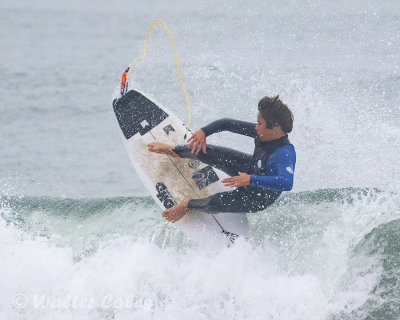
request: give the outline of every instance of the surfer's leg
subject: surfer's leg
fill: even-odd
[[[203,199],[197,199],[185,200],[170,208],[163,211],[162,216],[167,220],[171,222],[175,222],[179,220],[191,209],[208,213],[213,214],[224,212],[237,212],[241,213],[246,212],[254,212],[263,210],[272,204],[276,200],[280,193],[262,190],[260,193],[260,187],[241,187],[235,190],[227,192],[218,193]]]
[[[253,158],[252,155],[237,151],[233,149],[207,144],[206,154],[200,151],[198,155],[191,153],[191,149],[187,145],[183,145],[177,146],[172,151],[183,158],[196,159],[204,163],[215,167],[223,171],[232,176],[238,175],[238,172],[251,173],[253,168],[252,167]]]
[[[266,190],[261,190],[259,187],[248,186],[244,187],[240,187],[231,191],[218,193],[202,199],[191,199],[188,203],[188,208],[213,214],[221,212],[254,212],[263,210],[269,206],[278,198],[280,193]]]

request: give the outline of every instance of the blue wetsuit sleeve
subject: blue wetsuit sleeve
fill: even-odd
[[[293,186],[293,182],[294,172],[296,160],[296,154],[294,148],[290,145],[292,147],[284,147],[277,149],[273,155],[274,156],[273,161],[270,165],[274,165],[276,168],[276,175],[268,175],[270,176],[258,175],[252,174],[250,180],[250,184],[264,187],[278,192],[291,190]],[[268,172],[268,165],[267,170]]]
[[[256,124],[254,123],[248,122],[232,119],[227,118],[224,118],[214,121],[207,125],[201,128],[207,137],[212,134],[223,131],[228,131],[239,134],[255,138],[256,134],[255,128]]]

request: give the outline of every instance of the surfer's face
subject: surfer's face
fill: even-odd
[[[278,128],[280,129],[279,125],[270,129],[266,127],[266,122],[262,117],[260,112],[258,112],[257,119],[257,124],[255,128],[257,134],[261,141],[267,141],[272,140],[276,138],[276,131]]]

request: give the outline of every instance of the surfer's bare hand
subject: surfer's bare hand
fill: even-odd
[[[188,146],[192,149],[191,152],[191,153],[195,153],[197,155],[202,149],[203,153],[206,153],[206,136],[203,130],[201,129],[200,129],[193,133],[193,134],[188,140],[189,145]]]
[[[176,154],[172,151],[174,147],[170,145],[164,143],[158,142],[153,142],[147,145],[148,149],[149,152],[153,152],[161,154],[174,155]]]
[[[185,215],[188,210],[188,200],[184,200],[177,205],[170,208],[162,212],[162,216],[168,221],[173,223],[179,220]]]
[[[221,181],[225,186],[234,187],[246,186],[250,184],[250,179],[251,175],[245,173],[239,172],[239,176],[235,176],[224,179]]]

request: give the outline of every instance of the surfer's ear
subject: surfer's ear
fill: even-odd
[[[276,120],[272,120],[274,119],[266,121],[266,128],[271,129],[275,128],[273,127],[278,127],[279,125]]]
[[[281,101],[278,95],[274,97],[265,97],[260,100],[258,104],[258,109],[262,117],[266,122],[268,130],[275,127],[280,126],[282,130],[286,133],[290,133],[292,131],[294,118],[292,113],[288,106]]]

